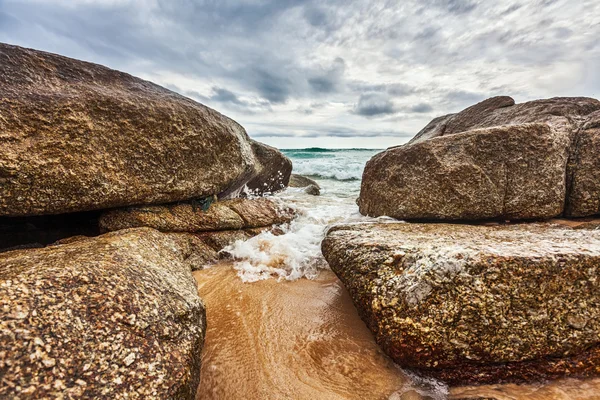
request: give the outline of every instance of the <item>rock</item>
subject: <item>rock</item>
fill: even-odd
[[[198,206],[188,203],[139,207],[132,207],[108,211],[101,215],[99,221],[100,229],[105,232],[136,227],[150,227],[165,232],[200,232],[234,230],[265,227],[288,222],[295,216],[293,210],[282,207],[274,201],[268,198],[259,198],[255,199],[237,199],[220,201],[213,203],[205,210]]]
[[[600,282],[597,278],[600,264],[600,231],[575,230],[554,224],[529,224],[488,226],[433,224],[388,223],[384,224],[360,224],[334,227],[328,233],[322,245],[323,253],[332,268],[347,288],[361,316],[385,352],[402,367],[414,369],[452,384],[477,384],[494,382],[539,380],[567,375],[582,376],[600,373]]]
[[[0,398],[105,398],[194,399],[200,376],[200,357],[205,331],[205,312],[203,303],[197,294],[197,286],[185,262],[192,250],[189,242],[145,228],[111,233],[95,238],[33,250],[15,251],[0,255],[0,307],[4,313],[0,321],[0,368],[3,373]]]
[[[244,129],[234,121],[207,107],[154,84],[105,67],[52,54],[0,43],[0,90],[2,94],[0,128],[0,216],[25,216],[94,210],[140,204],[160,204],[218,195],[225,197],[238,192],[251,179],[266,179],[271,172],[267,166],[287,162],[279,152],[250,140]]]
[[[309,185],[311,186],[306,187],[304,191],[307,194],[315,196],[319,196],[320,194],[320,189],[319,187],[314,185]]]
[[[284,155],[277,149],[252,140],[252,147],[259,163],[259,170],[257,175],[246,184],[247,189],[254,195],[262,195],[275,193],[284,189],[288,186],[292,170],[292,161]]]
[[[289,187],[300,188],[304,188],[313,185],[320,189],[320,187],[317,182],[311,179],[301,175],[293,174],[292,173],[291,178],[289,183]]]
[[[394,218],[412,220],[471,220],[496,218],[518,219],[550,218],[563,213],[565,194],[565,175],[570,139],[566,133],[554,130],[545,124],[525,124],[475,130],[456,135],[444,136],[390,149],[373,157],[367,164],[364,172],[360,197],[358,203],[362,214],[376,217],[384,215]]]
[[[545,123],[557,130],[574,134],[582,123],[586,121],[586,117],[595,111],[600,110],[600,101],[590,98],[579,97],[569,98],[555,98],[538,100],[519,104],[515,104],[512,98],[505,96],[501,96],[489,99],[466,109],[460,113],[438,118],[432,122],[409,143],[414,143],[435,137],[451,135],[477,129],[508,125],[515,125],[533,123]],[[424,135],[424,131],[428,131],[429,135]]]
[[[581,217],[600,214],[600,111],[596,111],[590,115],[575,139],[572,151],[572,154],[567,173],[569,188],[565,213],[566,217]]]
[[[499,218],[512,219],[545,219],[560,215],[575,216],[593,215],[600,211],[600,185],[596,175],[597,167],[596,130],[594,122],[600,109],[600,101],[588,98],[557,98],[515,104],[512,98],[503,96],[489,99],[458,113],[435,119],[406,145],[394,147],[374,157],[365,167],[359,204],[363,214],[374,216],[388,215],[392,217],[413,220],[424,219],[447,220]],[[526,133],[535,131],[530,141]],[[542,159],[547,156],[551,158],[547,164]],[[506,154],[492,154],[495,150]]]

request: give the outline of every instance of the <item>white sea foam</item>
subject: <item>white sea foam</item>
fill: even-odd
[[[360,215],[355,201],[360,192],[360,179],[365,163],[378,151],[370,150],[326,151],[322,149],[306,149],[285,152],[294,163],[294,173],[314,176],[327,176],[327,179],[315,178],[321,187],[321,196],[311,196],[304,193],[303,189],[289,188],[275,197],[287,205],[296,209],[299,215],[294,221],[282,227],[284,234],[277,236],[269,232],[261,234],[246,241],[238,241],[224,250],[233,256],[235,260],[234,265],[240,277],[247,283],[270,278],[293,280],[304,278],[314,278],[320,270],[329,267],[321,254],[321,243],[328,226],[333,223],[366,221],[371,220]]]
[[[318,197],[307,195],[301,190],[288,189],[285,193],[276,196],[282,201],[296,209],[299,215],[294,221],[282,227],[284,234],[277,236],[268,231],[246,241],[238,241],[224,250],[232,255],[236,261],[234,265],[240,277],[246,282],[253,282],[274,277],[279,279],[294,280],[301,278],[314,278],[322,268],[328,268],[327,264],[322,255],[320,245],[329,224],[347,221],[356,221],[367,219],[359,214],[357,207],[349,197],[341,199],[336,197]]]
[[[449,395],[449,390],[448,386],[441,382],[434,379],[420,376],[406,371],[401,371],[411,379],[400,389],[389,396],[389,400],[400,400],[411,394],[415,394],[419,397],[435,400],[446,400]]]

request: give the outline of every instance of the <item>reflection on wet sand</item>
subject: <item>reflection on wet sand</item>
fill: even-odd
[[[202,361],[202,377],[197,399],[386,399],[406,383],[406,378],[380,350],[374,342],[371,335],[358,316],[348,295],[332,272],[326,270],[315,280],[300,280],[293,282],[278,282],[272,279],[249,284],[242,283],[230,265],[222,265],[194,273],[199,285],[199,291],[207,306],[208,330]]]
[[[417,383],[390,361],[376,345],[370,333],[360,319],[346,291],[331,271],[325,269],[316,280],[302,279],[292,282],[271,279],[249,284],[242,282],[230,264],[221,264],[194,274],[199,286],[199,292],[207,307],[208,330],[202,358],[202,377],[197,399],[248,399],[308,399],[312,400],[345,399],[387,399],[391,400],[459,398],[589,400],[600,399],[600,379],[584,381],[566,380],[540,385],[501,385],[451,389],[449,396],[445,387],[421,381]]]

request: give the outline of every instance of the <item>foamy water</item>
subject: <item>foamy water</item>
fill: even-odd
[[[302,278],[314,279],[321,270],[329,268],[322,255],[320,245],[328,226],[332,224],[374,220],[361,216],[355,201],[360,191],[360,178],[366,162],[379,150],[338,150],[307,149],[284,151],[294,162],[294,173],[305,175],[317,181],[321,187],[321,196],[306,195],[302,188],[290,188],[274,197],[289,207],[296,209],[299,216],[292,222],[282,227],[284,234],[276,236],[269,232],[262,234],[244,242],[240,241],[226,249],[236,260],[234,266],[243,282],[252,282],[272,278],[287,280],[296,280]]]

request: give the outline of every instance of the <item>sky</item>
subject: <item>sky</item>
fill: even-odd
[[[325,147],[383,148],[407,142],[434,117],[458,111],[493,95],[510,95],[518,102],[557,96],[586,96],[600,98],[600,1],[596,0],[369,0],[0,0],[0,41],[56,53],[105,65],[150,80],[213,108],[241,123],[253,138],[280,148]]]

